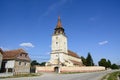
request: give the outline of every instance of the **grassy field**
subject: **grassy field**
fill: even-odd
[[[104,76],[102,80],[118,80],[118,75],[120,75],[120,71],[116,71],[118,72],[115,72],[108,74],[105,76]]]
[[[31,74],[21,74],[12,76],[4,77],[0,77],[0,79],[7,78],[15,78],[24,77],[28,77],[39,76],[43,74],[30,73]]]

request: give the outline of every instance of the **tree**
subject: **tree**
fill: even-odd
[[[108,64],[108,68],[111,68],[111,61],[109,59],[107,62]]]
[[[119,70],[120,69],[120,65],[118,65]]]
[[[103,67],[107,68],[107,63],[105,58],[103,58],[98,62],[99,66],[105,66]]]
[[[88,55],[86,59],[86,66],[94,66],[93,60],[89,52]]]
[[[42,62],[41,64],[40,62],[40,66],[45,66],[46,62]]]
[[[81,59],[84,65],[86,65],[86,59],[82,56],[81,55]]]
[[[112,64],[111,67],[113,69],[119,69],[119,66],[115,64]]]
[[[40,63],[35,60],[34,60],[31,62],[31,66],[39,65],[40,66],[45,66],[46,62],[42,62]]]
[[[39,63],[35,60],[34,59],[31,63],[31,66],[40,65],[40,63]]]

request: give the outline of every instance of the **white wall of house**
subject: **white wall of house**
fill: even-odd
[[[9,62],[8,60],[5,66],[5,68],[14,68],[15,62],[15,60],[10,60]]]

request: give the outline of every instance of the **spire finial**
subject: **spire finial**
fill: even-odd
[[[58,28],[62,27],[60,16],[58,16],[58,22],[56,28]]]

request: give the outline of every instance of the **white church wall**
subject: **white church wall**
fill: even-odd
[[[54,53],[56,54],[51,54],[51,59],[52,63],[54,60],[58,60],[59,58],[60,62],[64,62],[65,62],[66,59],[67,61],[67,56],[63,53]]]
[[[67,49],[68,51],[67,46],[67,38],[61,34],[60,37],[60,42],[59,40],[60,45],[61,46],[59,46],[62,51],[63,52],[67,53]]]
[[[58,54],[51,54],[51,59],[54,59],[52,60],[57,59],[58,59]]]
[[[64,35],[60,34],[61,35],[56,35],[52,36],[52,53],[55,53],[59,51],[59,52],[63,52],[67,53],[67,39]]]

